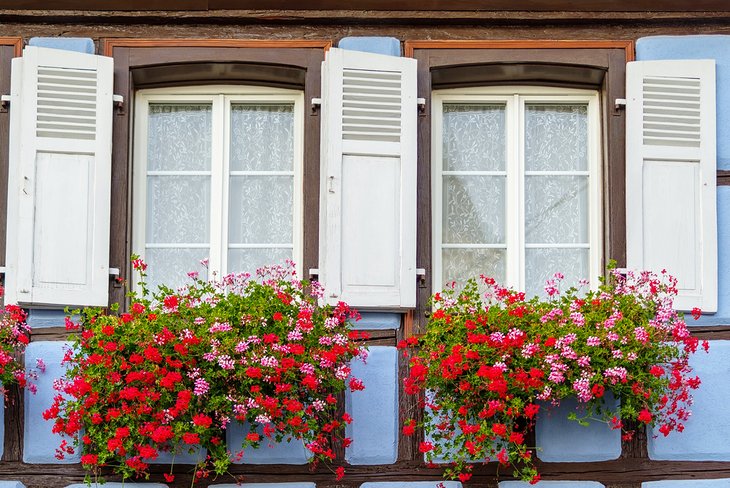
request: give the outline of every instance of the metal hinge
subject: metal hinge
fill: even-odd
[[[419,97],[418,99],[417,97],[418,112],[421,113],[425,113],[426,109],[426,99],[424,98]]]
[[[615,110],[618,110],[622,108],[625,108],[627,103],[627,100],[623,98],[618,98],[616,99],[615,100]]]

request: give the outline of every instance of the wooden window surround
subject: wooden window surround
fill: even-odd
[[[130,110],[136,90],[143,88],[213,84],[233,84],[262,85],[303,90],[305,101],[320,97],[320,66],[326,51],[331,45],[331,41],[291,40],[277,41],[225,39],[106,39],[101,42],[100,52],[115,59],[114,93],[124,96],[124,105],[116,112],[113,131],[110,266],[121,268],[123,276],[130,276],[129,257],[131,250],[131,231],[130,156],[132,151]],[[320,125],[319,112],[305,110],[304,125],[303,188],[313,189],[304,193],[304,231],[301,270],[316,268],[318,256],[319,156]],[[124,303],[124,288],[117,284],[110,289],[110,302]]]
[[[415,40],[405,42],[405,55],[418,60],[418,96],[427,100],[426,107],[418,121],[418,191],[419,197],[418,220],[417,266],[426,269],[426,277],[420,282],[413,332],[417,334],[424,330],[427,299],[432,289],[431,210],[431,124],[430,101],[432,90],[442,88],[515,84],[598,89],[601,97],[602,131],[604,249],[602,254],[608,259],[616,259],[621,265],[625,260],[625,184],[624,180],[625,122],[622,109],[615,107],[615,99],[625,98],[625,63],[634,59],[634,45],[632,41],[460,41],[452,40],[421,41]]]

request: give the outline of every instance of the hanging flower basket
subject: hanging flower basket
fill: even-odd
[[[585,408],[585,417],[575,419],[597,418],[622,431],[625,439],[633,436],[632,425],[657,426],[662,435],[683,430],[692,402],[691,391],[701,384],[688,364],[689,356],[698,350],[699,341],[690,335],[682,316],[671,309],[677,281],[665,274],[657,275],[649,272],[621,274],[612,269],[596,291],[580,292],[576,287],[560,294],[560,273],[546,285],[547,299],[526,300],[524,294],[502,287],[489,278],[468,281],[461,292],[452,287],[431,297],[432,312],[425,336],[400,342],[399,347],[411,354],[409,375],[404,379],[406,393],[418,395],[425,410],[424,421],[406,420],[404,434],[414,434],[418,426],[425,430],[425,440],[419,447],[428,462],[447,458],[445,477],[467,481],[471,476],[473,462],[496,462],[522,480],[536,483],[540,477],[533,465],[534,447],[527,445],[528,434],[534,427],[536,416],[545,402],[556,405],[568,397],[576,397]],[[620,406],[603,401],[608,390],[620,400]]]
[[[248,275],[229,275],[216,282],[203,281],[191,272],[191,284],[177,291],[164,287],[149,297],[142,282],[143,297],[132,296],[130,312],[120,314],[94,309],[84,309],[80,325],[67,318],[67,329],[78,331],[64,360],[68,368],[65,378],[57,383],[58,396],[44,416],[54,422],[53,431],[80,440],[80,447],[64,441],[58,453],[60,458],[81,448],[81,463],[95,479],[104,468],[126,478],[149,476],[149,464],[166,451],[208,452],[194,470],[196,479],[226,473],[232,460],[240,460],[244,449],[287,439],[301,440],[312,455],[312,462],[334,460],[334,443],[350,444],[350,439],[344,437],[344,425],[352,420],[347,414],[338,414],[338,394],[347,388],[362,389],[362,382],[350,376],[349,360],[367,355],[357,340],[363,337],[346,322],[357,315],[344,302],[334,307],[318,305],[320,287],[296,280],[293,266],[262,268],[254,279]],[[226,445],[225,429],[233,422],[247,422],[251,427],[240,446]],[[144,278],[145,263],[135,259],[134,265]],[[164,478],[171,483],[174,479],[174,467]]]

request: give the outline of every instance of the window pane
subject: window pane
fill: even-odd
[[[231,171],[292,171],[294,155],[294,108],[292,104],[263,105],[233,104],[231,110],[230,167]]]
[[[525,243],[587,243],[589,238],[588,225],[588,176],[525,176]]]
[[[147,166],[148,170],[164,170],[168,171],[193,170],[209,170],[211,166],[211,104],[149,104]]]
[[[587,105],[583,104],[525,104],[525,170],[530,171],[572,171],[588,169],[587,157],[588,138]]]
[[[506,263],[506,251],[503,249],[444,249],[442,256],[443,281],[440,285],[453,281],[462,286],[468,278],[478,277],[481,274],[495,278],[500,283],[504,283]]]
[[[525,250],[526,290],[528,298],[537,295],[544,296],[544,284],[547,279],[551,279],[556,272],[561,272],[565,277],[560,288],[564,290],[572,286],[576,286],[579,280],[589,278],[589,249],[535,248]]]
[[[506,149],[505,105],[449,104],[443,104],[443,170],[448,171],[463,170],[476,171],[505,171]]]
[[[210,176],[148,176],[147,181],[146,243],[207,243],[210,239]]]
[[[443,176],[443,221],[442,234],[444,243],[505,243],[505,177],[499,176]]]
[[[253,249],[229,249],[228,256],[228,272],[248,272],[252,274],[259,268],[263,266],[277,264],[283,264],[286,259],[292,259],[292,249],[286,248],[257,248]]]
[[[201,260],[209,257],[209,249],[166,248],[164,249],[146,249],[145,259],[148,264],[148,288],[154,291],[157,285],[162,284],[175,288],[191,282],[187,276],[187,272],[198,271],[201,279],[207,279],[207,269],[200,264]]]
[[[293,176],[230,176],[229,243],[291,243],[293,238]]]

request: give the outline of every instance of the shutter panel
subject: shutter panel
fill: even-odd
[[[713,60],[682,60],[678,61],[647,61],[628,63],[627,68],[627,136],[626,145],[627,265],[633,269],[666,270],[678,279],[679,293],[674,307],[685,311],[697,307],[707,312],[715,312],[717,308],[716,168],[715,65]]]
[[[37,47],[26,47],[22,58],[14,58],[12,68],[10,149],[6,301],[37,305],[55,305],[104,306],[108,304],[110,202],[113,59],[105,57]]]
[[[320,278],[325,287],[327,303],[335,303],[341,300],[358,307],[414,307],[416,283],[415,255],[416,213],[416,61],[412,59],[337,49],[330,49],[323,64],[322,147],[320,233]]]

